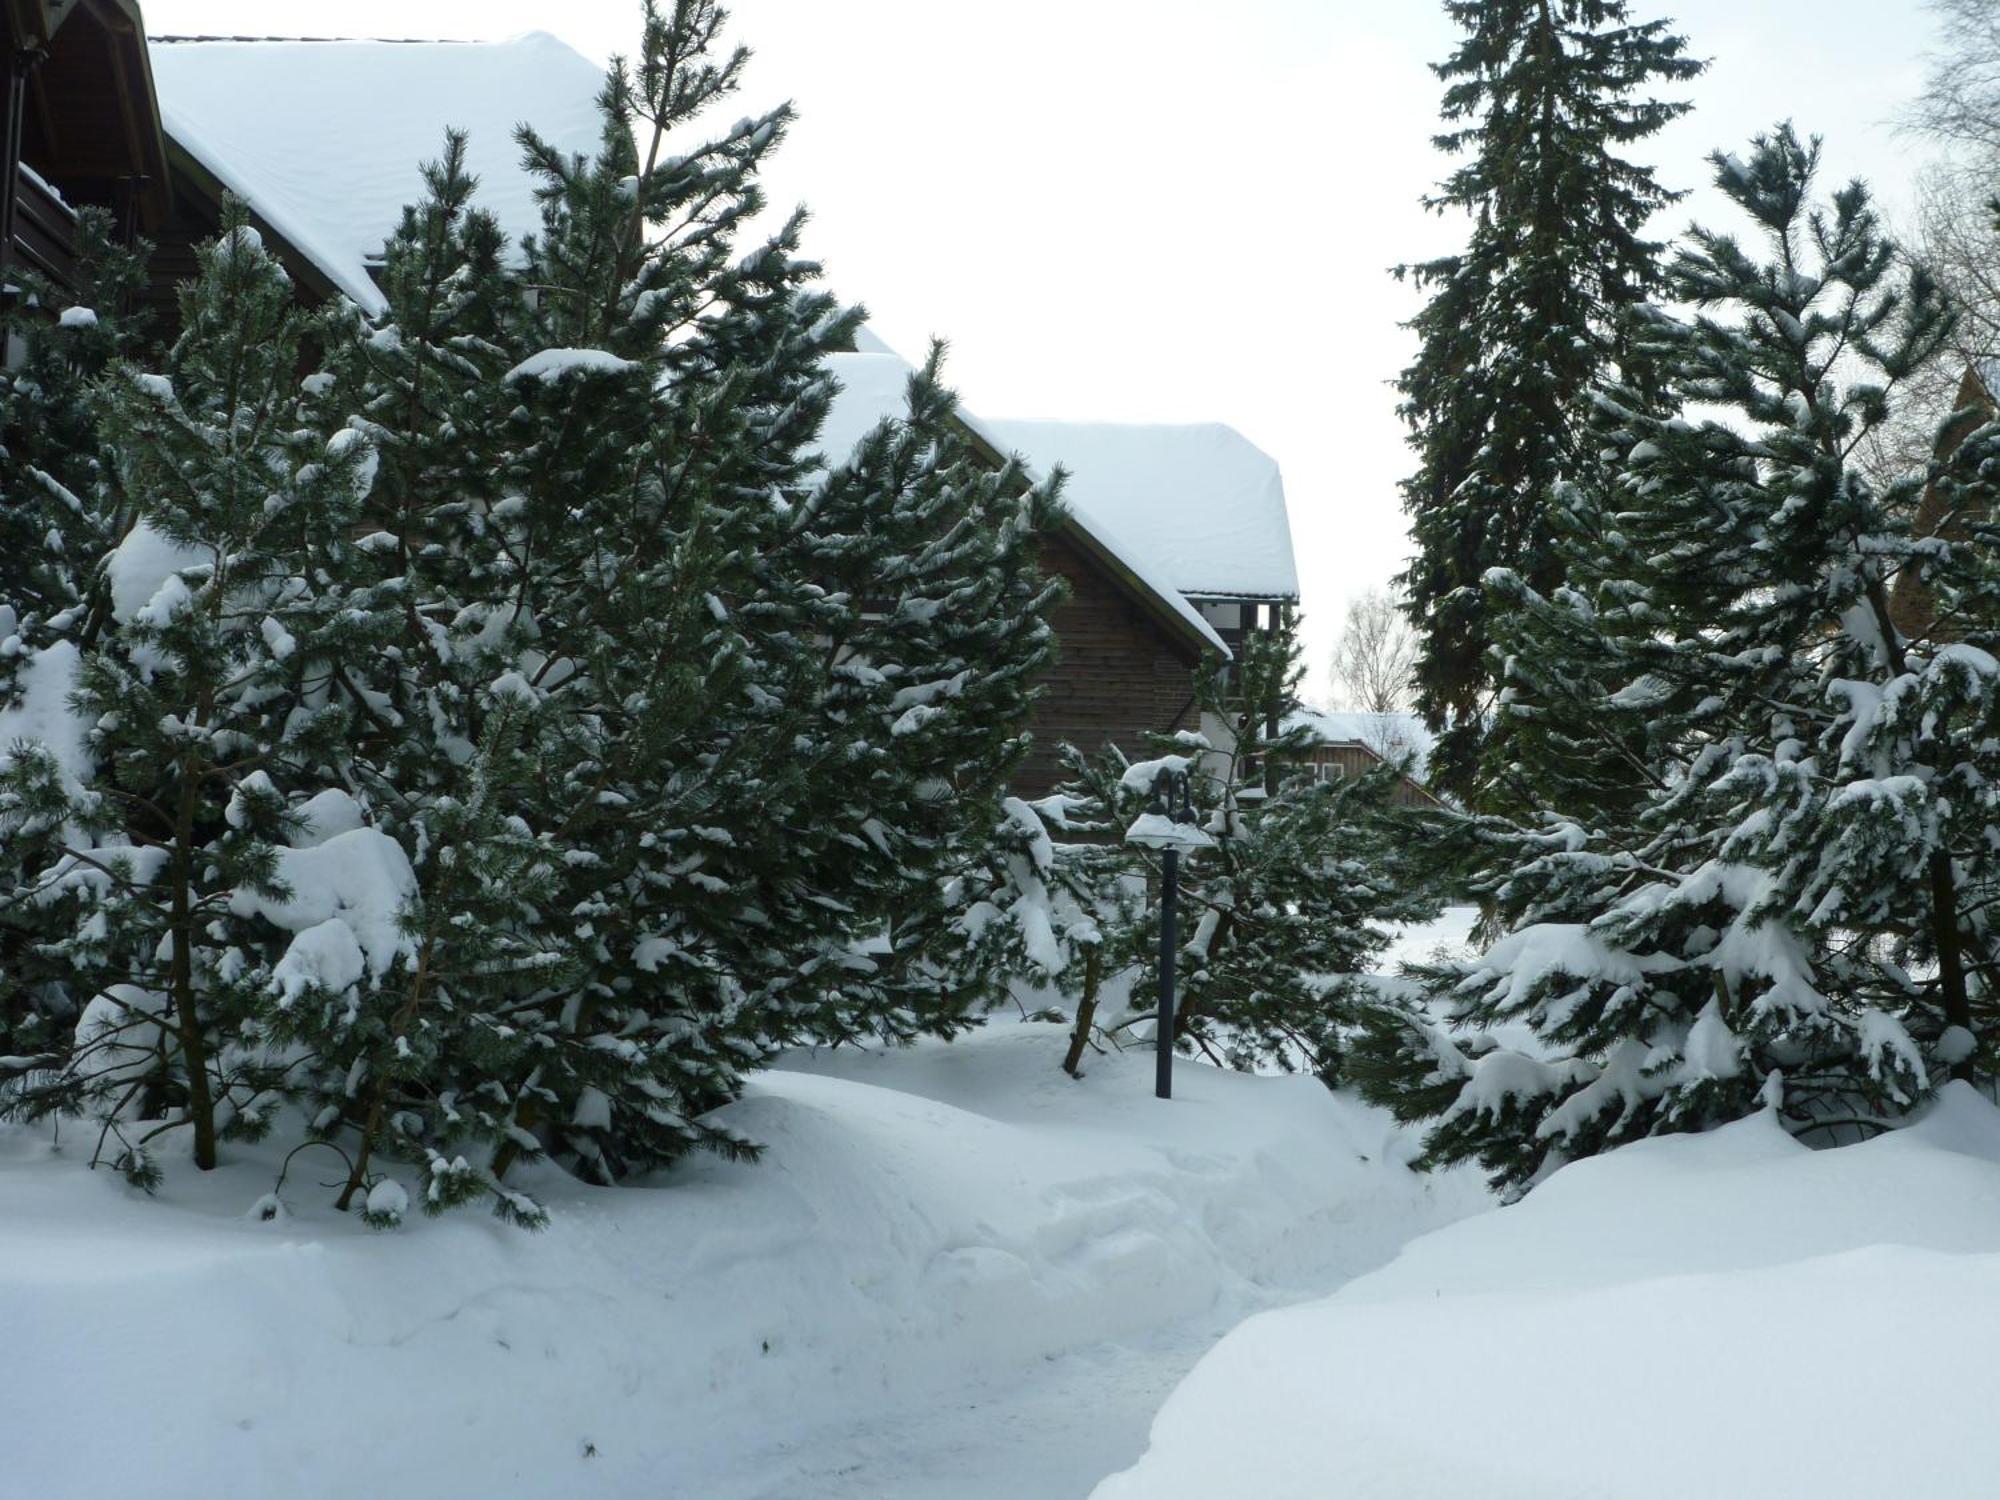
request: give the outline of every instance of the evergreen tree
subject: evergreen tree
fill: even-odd
[[[1118,837],[1147,806],[1160,772],[1185,773],[1212,847],[1183,857],[1174,1044],[1221,1066],[1311,1072],[1332,1083],[1340,1072],[1345,1037],[1374,988],[1366,970],[1389,938],[1385,923],[1424,918],[1435,910],[1404,881],[1393,833],[1404,821],[1389,805],[1397,774],[1389,768],[1353,780],[1320,781],[1306,759],[1313,741],[1307,728],[1284,723],[1298,706],[1299,663],[1295,633],[1287,627],[1247,637],[1230,669],[1206,672],[1197,692],[1206,718],[1229,727],[1228,743],[1220,750],[1196,734],[1161,738],[1157,757],[1126,766],[1115,750],[1095,762],[1071,761],[1081,772],[1054,802],[1086,840]],[[1149,1007],[1157,994],[1161,912],[1157,899],[1137,899],[1131,889],[1152,861],[1122,844],[1114,861],[1101,855],[1089,866],[1097,881],[1086,903],[1106,932],[1102,962],[1107,972],[1133,971],[1133,1006]],[[1274,737],[1267,726],[1274,706],[1281,728]]]
[[[106,382],[98,434],[121,488],[147,501],[101,571],[110,625],[80,651],[78,701],[98,765],[82,778],[46,745],[11,756],[0,819],[54,843],[30,877],[36,949],[95,989],[72,1046],[31,1108],[86,1108],[104,1120],[135,1178],[154,1174],[143,1134],[186,1123],[205,1167],[221,1134],[266,1128],[288,1106],[351,1161],[341,1203],[386,1226],[408,1208],[399,1164],[415,1164],[426,1211],[480,1199],[523,1225],[546,1217],[509,1172],[540,1155],[607,1182],[701,1146],[753,1149],[710,1115],[774,1049],[800,1041],[951,1033],[1000,992],[1001,970],[964,931],[972,877],[993,864],[1001,788],[1026,745],[1021,724],[1052,645],[1035,546],[1056,515],[1055,491],[976,457],[932,360],[911,384],[908,413],[830,462],[814,446],[835,389],[825,356],[849,345],[861,312],[838,308],[799,253],[800,217],[745,253],[739,236],[763,204],[755,177],[791,118],[781,109],[689,146],[703,115],[737,87],[746,54],[716,50],[724,13],[703,0],[647,5],[641,60],[607,79],[601,149],[573,159],[520,132],[543,202],[543,232],[511,249],[481,211],[454,136],[389,246],[380,316],[341,305],[309,318],[239,215],[204,257],[163,375],[122,367]]]
[[[0,814],[11,830],[63,829],[63,854],[31,877],[33,902],[58,914],[39,950],[91,994],[66,1065],[29,1109],[90,1107],[110,1125],[134,1117],[190,1127],[197,1166],[214,1166],[218,1134],[264,1129],[284,1066],[257,1046],[257,1027],[290,946],[285,936],[333,915],[287,879],[287,836],[306,832],[305,821],[285,811],[285,792],[317,793],[345,738],[346,714],[314,676],[324,634],[341,630],[337,580],[371,467],[366,445],[319,414],[295,376],[312,320],[297,309],[288,279],[234,207],[180,302],[184,329],[158,374],[119,364],[103,381],[99,434],[120,494],[142,498],[101,570],[106,615],[76,668],[74,704],[96,772],[84,786],[44,743],[17,749],[0,794]],[[395,911],[387,910],[373,933],[365,964],[380,971],[395,955]],[[123,1142],[125,1169],[142,1181],[153,1173],[143,1139]],[[294,962],[326,957],[332,924]]]
[[[29,269],[9,270],[19,289],[0,314],[0,333],[17,343],[20,357],[0,374],[0,594],[0,603],[13,617],[0,637],[18,636],[21,647],[0,662],[0,674],[65,630],[86,628],[82,618],[62,612],[82,609],[97,563],[117,539],[115,481],[98,437],[92,387],[116,358],[135,351],[145,323],[125,310],[144,283],[147,247],[125,248],[107,211],[89,206],[77,212],[72,287],[60,289]]]
[[[690,3],[649,9],[640,66],[610,76],[601,151],[572,160],[524,130],[522,150],[543,184],[544,231],[521,248],[532,301],[509,295],[454,141],[430,175],[431,194],[390,249],[384,318],[347,341],[341,387],[384,458],[372,495],[374,590],[408,601],[355,692],[388,728],[359,738],[356,771],[382,821],[412,852],[418,926],[451,946],[494,925],[515,958],[454,981],[417,938],[427,997],[394,1013],[508,1045],[433,1044],[435,1074],[417,1079],[401,1060],[334,1116],[376,1141],[374,1119],[400,1123],[394,1154],[442,1156],[441,1136],[484,1142],[464,1170],[497,1194],[513,1161],[543,1153],[606,1181],[695,1147],[749,1149],[706,1115],[776,1046],[955,1029],[1000,989],[996,970],[967,960],[954,879],[988,860],[1000,787],[1024,746],[1020,725],[1051,643],[1034,543],[1054,517],[1054,492],[976,462],[932,362],[911,385],[908,413],[829,466],[813,445],[834,390],[824,356],[846,345],[859,318],[816,288],[796,217],[745,256],[733,239],[763,203],[754,178],[791,118],[787,110],[748,120],[683,155],[660,150],[736,87],[744,54],[712,58],[722,12]],[[468,880],[467,810],[496,798],[475,773],[511,813],[491,872]],[[500,712],[518,720],[503,742],[492,736]],[[449,1121],[422,1102],[450,1097]]]
[[[1674,264],[1670,292],[1701,314],[1638,313],[1634,330],[1667,375],[1668,401],[1617,388],[1600,400],[1597,431],[1618,466],[1563,511],[1577,568],[1566,593],[1545,599],[1517,577],[1497,578],[1552,656],[1532,669],[1536,711],[1598,717],[1632,755],[1642,793],[1606,816],[1590,805],[1525,826],[1469,819],[1469,834],[1495,853],[1491,886],[1507,933],[1478,960],[1429,973],[1429,1009],[1378,1014],[1360,1071],[1407,1118],[1433,1119],[1432,1160],[1481,1159],[1500,1184],[1518,1191],[1562,1161],[1655,1132],[1698,1129],[1770,1104],[1797,1133],[1887,1127],[1944,1079],[1991,1073],[1993,1036],[1982,1017],[1996,954],[1991,917],[2000,682],[1992,520],[2000,434],[1983,428],[1939,463],[1877,487],[1856,457],[1914,374],[1946,344],[1953,317],[1922,268],[1903,270],[1859,183],[1810,203],[1819,150],[1782,127],[1744,158],[1716,157],[1718,184],[1753,221],[1769,252],[1759,261],[1729,236],[1698,229]],[[1889,608],[1892,581],[1916,568],[1946,606],[1931,637],[1905,638]],[[1943,538],[1913,540],[1908,523],[1927,480],[1950,496],[1960,523]],[[1532,1052],[1498,1041],[1501,1025],[1532,1030]],[[1686,420],[1675,409],[1723,408],[1723,419]]]
[[[1438,149],[1467,156],[1425,206],[1463,212],[1472,222],[1463,251],[1397,270],[1429,298],[1411,323],[1422,348],[1397,381],[1419,468],[1402,485],[1417,552],[1401,579],[1421,642],[1415,674],[1419,710],[1444,735],[1434,759],[1443,783],[1462,792],[1472,787],[1492,683],[1484,576],[1489,567],[1509,567],[1545,593],[1561,579],[1544,507],[1552,486],[1578,470],[1584,394],[1607,370],[1644,389],[1651,381],[1644,352],[1619,337],[1620,311],[1650,297],[1660,286],[1659,245],[1642,237],[1647,218],[1673,199],[1648,168],[1621,155],[1689,107],[1648,97],[1654,81],[1683,82],[1701,70],[1664,21],[1633,22],[1625,0],[1447,0],[1446,11],[1465,33],[1457,50],[1434,70],[1446,82]]]
[[[0,762],[8,758],[15,735],[46,727],[72,680],[77,642],[91,640],[102,627],[106,591],[93,587],[104,553],[122,530],[125,507],[97,431],[96,383],[113,360],[135,348],[142,325],[123,311],[144,278],[144,248],[123,248],[105,210],[78,210],[73,295],[20,267],[10,273],[20,289],[0,310],[0,340],[11,341],[19,357],[0,373]],[[20,1060],[17,1070],[54,1058],[82,1003],[67,968],[37,950],[32,915],[24,910],[29,872],[46,867],[61,843],[60,799],[0,838],[0,1053]]]

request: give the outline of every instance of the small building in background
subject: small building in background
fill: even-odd
[[[996,419],[989,426],[996,436],[1046,471],[1060,465],[1070,476],[1065,496],[1072,507],[1097,518],[1143,550],[1158,577],[1194,607],[1234,655],[1254,633],[1273,631],[1292,617],[1300,598],[1283,480],[1277,462],[1231,427],[1216,423],[1172,424]],[[1235,749],[1234,725],[1205,714],[1198,727],[1220,755]],[[1267,733],[1277,728],[1276,704],[1262,714]],[[1245,778],[1257,775],[1254,756],[1237,767]]]
[[[995,436],[1046,472],[1059,465],[1069,472],[1068,499],[1144,549],[1162,579],[1196,608],[1234,652],[1252,631],[1270,628],[1299,604],[1299,588],[1282,476],[1275,460],[1233,429],[1220,423],[1162,424],[995,419],[988,424]]]
[[[1442,804],[1427,786],[1428,758],[1434,740],[1417,715],[1404,713],[1379,714],[1306,708],[1296,711],[1284,721],[1285,730],[1303,729],[1309,732],[1313,747],[1307,759],[1318,779],[1330,781],[1361,775],[1387,764],[1400,772],[1392,800],[1403,806],[1434,807]]]

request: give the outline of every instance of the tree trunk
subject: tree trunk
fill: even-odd
[[[199,1170],[212,1170],[217,1164],[215,1113],[207,1071],[207,1059],[192,976],[191,940],[190,857],[194,812],[193,783],[184,768],[182,792],[178,812],[172,875],[170,985],[183,1064],[187,1075],[188,1115],[194,1131],[194,1161]]]
[[[378,1074],[373,1091],[360,1145],[351,1168],[349,1176],[335,1204],[337,1211],[346,1212],[356,1194],[363,1186],[372,1155],[372,1148],[379,1130],[387,1083],[382,1075]]]
[[[1083,991],[1077,1009],[1074,1029],[1067,1054],[1062,1065],[1064,1071],[1074,1078],[1081,1078],[1081,1062],[1091,1034],[1101,981],[1102,954],[1099,946],[1091,946],[1086,953]]]
[[[1956,914],[1956,889],[1949,853],[1941,848],[1931,856],[1930,869],[1933,933],[1938,952],[1944,1017],[1948,1026],[1963,1027],[1970,1035],[1974,1030],[1963,960],[1962,941]],[[1950,1069],[1951,1077],[1970,1082],[1975,1077],[1972,1057],[1966,1056],[1952,1062]]]

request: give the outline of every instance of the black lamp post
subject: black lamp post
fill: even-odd
[[[1184,852],[1213,846],[1213,841],[1195,822],[1187,771],[1163,766],[1155,776],[1149,806],[1126,832],[1126,843],[1162,851],[1162,904],[1156,1030],[1156,1097],[1171,1099],[1174,1043],[1176,932],[1180,856]]]

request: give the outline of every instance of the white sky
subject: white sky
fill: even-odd
[[[1395,485],[1411,464],[1388,384],[1411,352],[1399,324],[1415,306],[1386,268],[1450,247],[1454,228],[1422,213],[1416,200],[1444,170],[1430,146],[1438,87],[1426,68],[1453,40],[1432,0],[1014,0],[735,0],[734,33],[757,51],[740,113],[791,97],[804,116],[766,183],[776,203],[812,207],[808,244],[842,297],[867,303],[878,331],[909,355],[935,332],[953,341],[952,379],[972,408],[994,416],[1227,421],[1274,455],[1285,472],[1308,620],[1309,692],[1315,692],[1342,601],[1399,569],[1408,545]],[[1919,0],[1665,0],[1637,14],[1670,13],[1714,68],[1691,89],[1698,109],[1652,145],[1668,185],[1705,184],[1701,155],[1785,118],[1825,136],[1831,175],[1867,177],[1896,211],[1922,151],[1888,123],[1919,82],[1933,30]],[[635,0],[144,0],[152,32],[484,37],[546,28],[597,59],[633,44]],[[1718,213],[1711,194],[1668,213],[1662,231]]]

